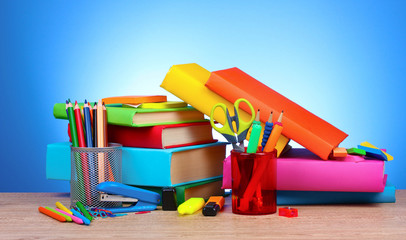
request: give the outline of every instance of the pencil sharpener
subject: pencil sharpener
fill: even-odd
[[[279,208],[279,216],[283,216],[291,218],[292,217],[298,217],[298,210],[296,208],[286,207],[282,207],[284,208]]]

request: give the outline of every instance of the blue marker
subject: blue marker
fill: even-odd
[[[263,135],[261,146],[262,146],[262,152],[264,148],[272,131],[273,127],[272,117],[273,115],[273,111],[272,111],[267,122],[266,122]]]

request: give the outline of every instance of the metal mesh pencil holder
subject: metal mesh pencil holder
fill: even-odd
[[[71,203],[71,207],[76,206],[76,202],[79,201],[85,205],[91,207],[107,208],[108,207],[117,207],[121,206],[122,202],[106,202],[100,201],[100,193],[96,190],[96,186],[101,182],[112,181],[121,183],[122,179],[122,147],[120,144],[110,143],[108,147],[99,148],[71,147],[71,181],[70,179],[71,191],[70,195]]]

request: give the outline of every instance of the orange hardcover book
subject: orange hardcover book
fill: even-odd
[[[117,103],[126,104],[139,104],[143,103],[160,102],[165,102],[167,101],[167,97],[163,95],[140,96],[135,95],[133,96],[123,96],[111,97],[103,98],[102,101],[106,104],[113,104]]]
[[[283,129],[282,134],[288,138],[292,139],[317,155],[322,159],[327,160],[333,149],[339,145],[348,135],[322,119],[255,79],[244,72],[237,68],[231,68],[212,72],[206,84],[208,88],[220,95],[229,101],[233,102],[242,97],[248,100],[253,105],[254,109],[260,109],[261,113],[261,122],[266,122],[269,115],[273,110],[273,121],[276,121],[282,110],[284,111],[283,120]],[[240,107],[246,111],[250,111],[244,104]]]

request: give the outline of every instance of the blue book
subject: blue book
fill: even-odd
[[[395,187],[387,182],[383,192],[340,192],[318,191],[277,191],[277,205],[300,205],[323,204],[346,204],[369,203],[396,203],[395,191]]]
[[[122,183],[133,185],[154,186],[176,186],[214,178],[222,176],[223,161],[225,157],[227,143],[221,142],[203,144],[190,146],[167,149],[137,148],[122,147]],[[70,160],[70,143],[66,142],[64,143],[58,143],[48,144],[47,149],[46,172],[47,179],[70,180],[70,171],[71,167]]]

